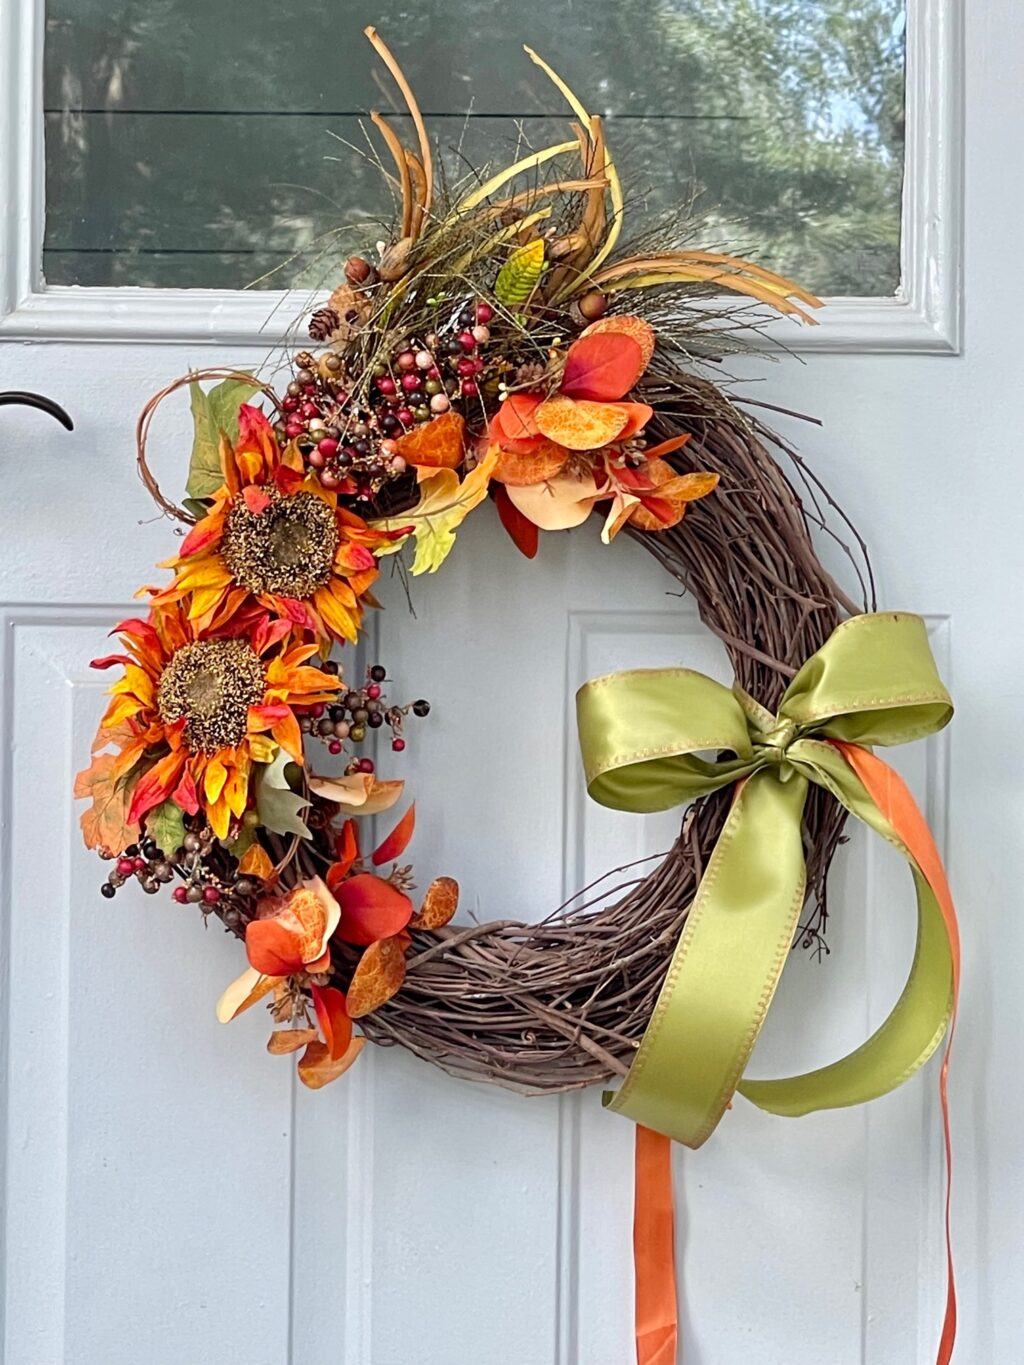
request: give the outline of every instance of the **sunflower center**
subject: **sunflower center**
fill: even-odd
[[[186,717],[185,741],[190,751],[210,754],[224,748],[235,748],[246,735],[248,708],[262,701],[265,689],[265,669],[255,651],[244,640],[214,640],[189,643],[177,651],[163,671],[158,685],[157,702],[161,718],[169,725]]]
[[[237,583],[255,593],[270,593],[304,600],[329,582],[339,538],[334,511],[316,494],[304,492],[283,496],[272,485],[262,489],[272,501],[262,512],[253,513],[241,498],[237,499],[228,516],[222,546],[222,556]]]

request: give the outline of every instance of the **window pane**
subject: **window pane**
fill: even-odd
[[[608,138],[626,177],[634,229],[693,203],[702,243],[727,245],[828,294],[891,295],[899,283],[900,198],[903,168],[903,0],[520,0],[497,30],[493,0],[377,0],[372,16],[413,82],[450,177],[464,177],[467,164],[507,157],[520,135],[533,146],[557,140],[565,123],[557,95],[519,49],[523,40],[536,47],[607,123]],[[48,0],[45,76],[47,195],[44,271],[50,284],[239,287],[317,286],[336,272],[338,258],[378,237],[392,200],[372,160],[360,113],[373,106],[388,110],[390,91],[361,33],[368,12],[363,5],[266,0]]]

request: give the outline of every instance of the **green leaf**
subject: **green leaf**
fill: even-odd
[[[144,819],[146,832],[170,860],[181,847],[185,839],[184,815],[182,810],[172,799],[168,799],[159,806],[147,813]]]
[[[183,499],[182,504],[183,508],[193,516],[197,521],[203,519],[208,513],[210,509],[210,503],[205,500],[190,497]]]
[[[221,840],[222,845],[228,853],[239,860],[245,854],[255,841],[255,828],[247,824],[243,821],[235,838],[229,841]]]
[[[495,294],[499,302],[508,307],[513,307],[525,304],[534,292],[544,268],[544,241],[538,238],[513,251],[499,271],[495,287]]]
[[[273,832],[283,834],[298,834],[306,838],[310,837],[310,832],[298,813],[311,804],[308,798],[300,796],[291,789],[284,772],[285,768],[291,761],[289,755],[280,748],[273,762],[258,767],[254,785],[257,811],[262,826]]]
[[[212,495],[223,483],[219,446],[222,431],[234,442],[238,434],[238,409],[259,385],[244,379],[227,379],[205,392],[196,381],[190,385],[191,407],[194,429],[194,439],[186,490],[190,498],[202,498]]]

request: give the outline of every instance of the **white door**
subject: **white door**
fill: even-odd
[[[701,5],[519,5],[501,61],[478,6],[397,7],[283,5],[0,0],[0,173],[3,177],[0,389],[34,389],[62,401],[76,422],[73,434],[28,408],[0,407],[3,841],[4,1365],[412,1365],[624,1365],[631,1360],[631,1125],[601,1111],[598,1095],[526,1101],[493,1088],[457,1083],[398,1051],[374,1053],[328,1091],[306,1094],[265,1050],[261,1017],[218,1026],[212,1004],[239,967],[238,946],[160,898],[98,898],[99,868],[81,846],[70,791],[100,711],[102,686],[86,665],[171,542],[132,469],[133,420],[148,395],[193,364],[263,364],[306,299],[174,287],[253,279],[319,224],[320,193],[288,198],[289,165],[323,123],[377,98],[353,43],[371,18],[394,42],[428,109],[458,112],[473,94],[484,131],[508,138],[508,112],[546,110],[516,49],[527,38],[591,94],[627,60],[637,82],[617,127],[638,145],[666,114],[641,98],[662,81],[667,37],[685,47]],[[1024,1355],[1021,988],[1024,918],[1016,867],[1024,783],[1014,746],[1024,667],[1018,586],[1023,580],[1017,395],[1024,20],[1014,0],[962,8],[957,0],[911,0],[907,7],[906,149],[899,293],[835,301],[817,333],[791,337],[800,360],[742,363],[758,398],[821,418],[821,427],[778,419],[869,540],[882,605],[922,612],[959,714],[943,736],[894,757],[922,798],[948,858],[966,940],[962,1020],[953,1062],[954,1218],[963,1365],[1012,1365]],[[666,661],[722,672],[722,657],[687,603],[634,543],[604,550],[588,529],[549,539],[536,563],[521,561],[483,508],[438,577],[415,582],[415,620],[391,583],[373,650],[410,691],[436,702],[404,757],[422,813],[414,851],[421,873],[458,876],[467,909],[486,917],[538,916],[607,868],[665,846],[673,821],[612,815],[583,799],[572,728],[572,691],[588,674]],[[933,1068],[868,1110],[775,1120],[739,1101],[706,1149],[676,1154],[685,1365],[929,1365],[943,1304],[942,1171]],[[857,830],[833,871],[828,958],[795,952],[754,1062],[758,1074],[814,1064],[857,1042],[892,1001],[910,952],[910,880]],[[841,29],[847,5],[736,3],[716,6],[726,37],[711,49],[737,99],[700,129],[708,165],[735,134],[754,161],[764,114],[740,78],[762,38],[827,18]],[[848,208],[764,226],[804,260],[818,237],[845,294],[878,265]],[[189,441],[182,407],[160,419],[154,440],[161,477],[180,483]],[[364,194],[365,175],[335,142],[334,205]],[[819,72],[826,114],[844,117],[841,50]],[[213,191],[237,181],[234,213],[267,226],[255,248]],[[277,86],[300,93],[315,75],[330,97],[272,105]],[[848,41],[879,33],[903,8],[893,0]],[[668,177],[682,186],[691,169],[680,150]]]

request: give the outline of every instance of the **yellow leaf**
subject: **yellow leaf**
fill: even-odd
[[[489,481],[500,453],[495,448],[460,482],[454,470],[443,469],[421,482],[421,500],[417,506],[397,517],[382,519],[371,524],[376,528],[398,530],[409,527],[416,541],[416,552],[411,570],[413,576],[428,572],[436,572],[454,546],[456,530],[465,518],[486,496]],[[394,552],[403,542],[393,542],[375,551],[379,554]]]
[[[334,779],[311,776],[307,782],[312,793],[322,799],[333,802],[352,815],[367,816],[380,813],[394,806],[400,798],[404,789],[404,780],[379,781],[369,774],[354,774]]]

